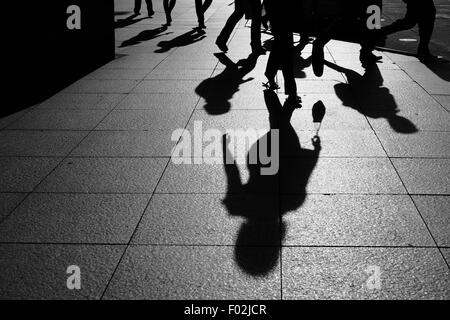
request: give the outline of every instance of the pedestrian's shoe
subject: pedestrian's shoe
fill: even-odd
[[[279,85],[274,81],[276,80],[270,80],[267,82],[262,84],[265,89],[266,87],[266,89],[274,91],[280,89]]]
[[[204,22],[199,22],[198,27],[200,29],[206,29],[206,26]]]
[[[324,48],[321,42],[316,40],[313,44],[312,55],[312,64],[314,73],[317,77],[321,77],[323,75],[324,67]]]
[[[215,43],[219,49],[223,52],[227,52],[228,50],[228,48],[225,42],[220,40],[218,39],[220,38],[216,39]]]
[[[151,17],[156,13],[152,10],[148,12],[148,16]]]
[[[301,107],[302,99],[296,94],[292,94],[291,96],[290,94],[286,100],[286,104],[289,105],[296,107]]]
[[[134,15],[136,16],[140,15],[140,11],[134,11]]]

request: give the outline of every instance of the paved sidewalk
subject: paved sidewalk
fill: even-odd
[[[450,66],[425,66],[412,57],[380,52],[384,61],[367,72],[359,65],[359,45],[334,41],[327,46],[326,58],[331,62],[321,79],[314,76],[309,60],[311,49],[308,45],[296,63],[296,76],[304,107],[293,112],[290,155],[284,154],[277,179],[263,178],[240,163],[237,168],[245,187],[234,189],[229,168],[219,164],[175,164],[170,157],[175,143],[170,136],[179,127],[193,134],[195,125],[201,123],[204,131],[208,129],[270,129],[269,115],[261,85],[268,56],[261,56],[252,72],[242,74],[218,61],[214,41],[232,10],[229,0],[215,0],[206,15],[206,35],[191,31],[197,25],[193,0],[178,0],[170,28],[160,28],[165,21],[161,1],[154,1],[156,14],[151,20],[142,15],[134,21],[125,20],[132,12],[132,1],[116,0],[117,58],[42,103],[0,120],[0,298],[132,299],[344,299],[450,299]],[[235,62],[248,56],[250,30],[243,20],[232,36],[228,58]],[[320,131],[321,149],[311,143],[316,130],[311,109],[320,99],[327,109]],[[81,290],[68,290],[66,269],[73,264],[81,269]],[[282,104],[285,97],[280,89],[278,96]]]

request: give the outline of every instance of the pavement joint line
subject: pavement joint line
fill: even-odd
[[[334,248],[338,249],[343,248],[356,248],[379,249],[412,249],[410,250],[419,249],[450,249],[450,247],[442,247],[419,245],[412,246],[406,245],[393,245],[389,246],[385,245],[319,245],[321,244],[313,245],[263,245],[265,244],[257,245],[243,245],[221,244],[169,244],[135,243],[128,244],[125,242],[123,243],[109,242],[45,242],[0,242],[0,246],[5,245],[24,245],[22,246],[31,245],[74,246],[123,246],[128,248],[133,247],[166,247],[189,248],[203,247],[207,248],[211,247],[220,248],[233,248],[237,247],[242,248],[313,248]]]
[[[71,153],[88,137],[90,133],[88,131],[81,140],[70,150],[69,151],[65,157],[61,157],[61,159],[48,174],[44,176],[24,198],[7,214],[1,219],[0,220],[0,225],[4,223],[14,212],[25,201],[41,184],[41,183],[49,177],[52,173],[56,171],[57,167],[58,169],[62,163],[69,157],[70,153]],[[116,106],[120,103],[125,99],[125,96],[122,97],[116,101]],[[104,120],[114,109],[112,109],[100,122]],[[55,157],[55,159],[59,159],[59,157]],[[34,157],[29,157],[32,158]]]
[[[124,251],[109,280],[106,285],[104,290],[99,300],[103,300],[104,296],[120,265],[139,227],[147,209],[148,208],[157,189],[170,163],[170,159],[169,158],[156,184],[155,185],[154,190],[148,201],[144,210],[130,238],[127,246]],[[195,110],[201,99],[199,96],[197,101],[186,124],[184,129],[186,129],[195,111]],[[178,47],[170,53],[165,59],[158,64],[158,66],[171,55],[179,49]],[[216,66],[210,75],[212,75],[217,67],[218,61]],[[145,76],[147,77],[151,72],[151,71]],[[181,136],[177,143],[178,144],[181,138]],[[173,154],[173,149],[171,154]],[[157,67],[156,66],[152,71]],[[142,80],[140,83],[145,80]]]
[[[388,156],[389,161],[396,174],[407,194],[412,202],[423,224],[426,228],[430,237],[431,237],[437,248],[438,244],[436,239],[430,229],[426,221],[423,216],[409,191],[398,170],[393,161],[394,158],[392,158]],[[387,151],[380,138],[379,137],[378,133],[374,130],[373,130],[375,135],[381,146],[386,154],[387,155],[388,155]],[[439,248],[439,252],[441,256],[448,268],[449,271],[450,269],[450,264],[447,260],[443,252]],[[367,118],[368,123],[369,122],[369,126],[373,128],[373,127],[370,123]]]

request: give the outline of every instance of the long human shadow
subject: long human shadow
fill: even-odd
[[[155,51],[157,53],[163,53],[168,51],[174,48],[187,46],[193,44],[202,40],[206,37],[206,33],[204,30],[197,28],[193,28],[193,29],[185,33],[170,40],[166,41],[162,41],[157,44],[160,48]]]
[[[350,69],[344,68],[326,60],[325,65],[345,75],[348,83],[339,83],[334,86],[336,94],[341,100],[345,106],[351,107],[367,117],[375,119],[385,118],[393,130],[399,133],[408,134],[416,133],[419,129],[408,119],[397,114],[400,112],[394,97],[390,92],[388,88],[383,87],[383,78],[377,64],[373,64],[365,67],[365,73],[362,75]]]
[[[120,49],[121,48],[134,45],[154,39],[161,36],[170,34],[173,32],[162,33],[167,30],[167,26],[162,26],[157,28],[149,30],[145,30],[141,32],[137,35],[127,40],[123,41],[124,42],[120,45]]]
[[[221,115],[227,113],[231,108],[230,100],[237,91],[238,93],[240,85],[253,80],[253,78],[243,79],[247,74],[253,70],[259,56],[250,54],[246,59],[241,60],[236,63],[229,59],[225,53],[216,53],[215,55],[218,59],[226,68],[219,74],[217,76],[206,79],[199,84],[195,90],[196,94],[205,99],[206,104],[204,106],[205,111],[209,114],[214,115]]]
[[[149,17],[144,17],[136,19],[139,15],[135,14],[132,14],[126,18],[117,20],[114,25],[114,28],[118,29],[120,28],[124,28],[126,27],[134,24],[148,18]]]
[[[234,255],[237,265],[244,271],[253,276],[262,277],[269,274],[277,265],[282,244],[288,227],[283,220],[283,215],[290,211],[296,210],[304,203],[306,196],[306,186],[310,176],[317,163],[321,149],[321,144],[318,135],[313,138],[314,150],[302,149],[298,136],[290,122],[295,107],[286,103],[282,106],[276,94],[272,91],[265,90],[264,97],[269,113],[269,118],[271,131],[262,137],[252,145],[247,155],[247,166],[249,174],[248,182],[244,184],[241,179],[241,173],[235,162],[229,160],[235,160],[229,146],[231,138],[224,135],[223,142],[224,170],[226,174],[228,187],[226,197],[222,200],[230,215],[242,217],[246,220],[241,226],[237,237]],[[250,161],[251,156],[263,147],[274,143],[279,143],[279,154],[272,154],[271,158],[279,160],[279,167],[275,174],[269,175],[264,175],[261,170],[268,167],[259,157],[257,161]],[[295,195],[281,198],[281,193],[294,189]],[[277,136],[272,133],[279,132],[279,139],[271,140]]]

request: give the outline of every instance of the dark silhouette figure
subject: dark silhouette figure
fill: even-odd
[[[230,16],[227,21],[224,27],[220,33],[216,41],[216,45],[224,52],[228,51],[227,43],[233,30],[238,22],[242,19],[246,11],[250,10],[250,16],[252,20],[251,31],[251,46],[253,54],[261,54],[265,52],[262,47],[261,42],[261,4],[260,0],[234,0],[235,7],[234,11]]]
[[[124,28],[128,26],[136,23],[145,19],[145,18],[134,19],[139,15],[134,14],[124,19],[118,19],[115,23],[114,27],[117,29],[120,28]]]
[[[206,100],[205,110],[210,114],[217,115],[223,114],[229,111],[231,107],[231,105],[229,101],[238,90],[239,92],[239,86],[244,83],[253,80],[253,78],[243,79],[255,67],[257,59],[257,55],[251,55],[246,59],[241,60],[237,63],[234,63],[223,53],[214,54],[226,68],[219,75],[205,80],[196,88],[195,92]]]
[[[202,30],[195,28],[183,34],[168,41],[162,41],[158,43],[159,49],[154,52],[159,53],[163,53],[168,51],[172,49],[173,48],[186,46],[202,40],[206,37],[205,32]]]
[[[212,0],[205,0],[204,2],[201,0],[195,0],[195,7],[198,20],[198,27],[202,29],[206,28],[205,22],[204,19],[204,14],[210,6],[212,4]]]
[[[141,32],[137,35],[123,42],[120,47],[125,47],[138,44],[142,42],[148,41],[154,39],[163,35],[167,35],[171,33],[169,32],[164,34],[163,32],[167,30],[167,26],[163,26],[155,29],[149,30],[145,30]]]
[[[387,35],[412,28],[417,24],[419,28],[420,42],[418,49],[418,55],[424,58],[428,58],[432,57],[429,48],[429,44],[433,33],[436,14],[436,9],[433,0],[403,0],[407,5],[407,11],[405,17],[396,21],[390,25],[386,26],[381,29],[381,33],[386,36]]]
[[[176,0],[163,0],[163,5],[166,17],[166,26],[170,26],[172,21],[171,13],[174,8],[176,4]]]
[[[149,17],[153,16],[155,12],[154,13],[153,7],[152,0],[145,0],[146,2],[147,8],[147,12]],[[142,0],[135,0],[135,4],[134,11],[135,15],[139,15],[141,10],[142,2]]]
[[[239,169],[236,164],[229,161],[233,156],[228,146],[230,137],[224,136],[223,142],[225,169],[228,186],[227,194],[223,202],[231,216],[243,216],[246,220],[240,228],[235,247],[235,258],[238,265],[247,273],[254,276],[265,276],[276,267],[280,250],[286,231],[287,226],[282,220],[283,215],[290,211],[298,209],[304,202],[306,195],[305,189],[310,176],[317,162],[321,148],[320,140],[317,136],[313,138],[314,150],[302,149],[297,135],[290,122],[291,117],[296,105],[286,102],[283,107],[274,91],[264,90],[264,97],[268,109],[271,130],[279,130],[279,141],[271,141],[272,135],[268,134],[259,139],[250,149],[249,155],[256,151],[263,144],[280,143],[279,169],[275,175],[261,175],[261,169],[265,166],[260,162],[253,164],[247,159],[249,178],[247,184],[242,183]],[[282,202],[280,197],[283,192],[296,194],[292,196],[284,197]]]
[[[293,23],[295,20],[295,7],[293,4],[294,1],[288,1],[266,0],[265,5],[268,17],[272,27],[272,32],[274,36],[274,42],[269,57],[265,73],[268,80],[266,87],[269,89],[274,90],[279,88],[275,81],[275,78],[279,68],[281,67],[284,79],[285,87],[285,92],[289,100],[294,101],[298,101],[297,90],[293,68],[293,55],[294,51],[293,42]]]
[[[342,101],[345,106],[348,106],[358,111],[364,115],[373,119],[386,118],[392,128],[397,132],[407,134],[416,133],[418,130],[415,125],[409,120],[398,115],[399,110],[394,98],[387,87],[383,87],[383,79],[377,64],[370,65],[366,68],[365,72],[362,76],[353,70],[347,69],[330,62],[325,62],[327,66],[337,71],[345,74],[348,83],[342,83],[335,85],[335,90],[337,95]]]

